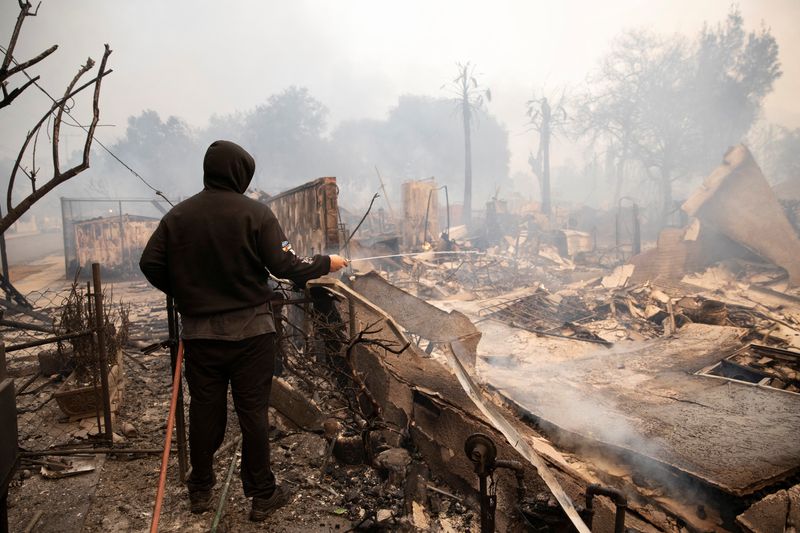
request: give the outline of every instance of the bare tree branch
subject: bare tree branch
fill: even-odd
[[[0,67],[0,79],[5,79],[4,75],[7,71],[12,59],[14,50],[25,18],[29,13],[30,4],[26,2],[20,2],[20,10],[6,50],[6,54]]]
[[[105,44],[105,49],[97,76],[76,89],[74,87],[80,77],[86,73],[92,66],[94,62],[89,61],[82,67],[70,84],[64,96],[54,103],[28,134],[21,148],[10,177],[7,193],[7,212],[0,222],[0,233],[4,232],[9,227],[37,201],[57,186],[85,170],[89,167],[89,156],[96,126],[99,120],[99,97],[102,79],[113,71],[106,69],[107,60],[111,52],[109,46]],[[40,188],[29,195],[18,204],[13,206],[12,194],[16,173],[29,144],[47,119],[57,111],[53,127],[53,158],[54,170],[53,177]],[[93,107],[93,114],[92,121],[88,129],[81,162],[64,172],[60,171],[58,151],[58,132],[64,108],[69,100],[94,84]]]
[[[38,5],[35,11],[31,12],[31,3],[19,1],[20,10],[6,50],[6,54],[0,67],[0,81],[4,80],[14,73],[9,71],[9,67],[12,61],[15,47],[25,18],[29,16],[36,16],[38,12]],[[43,53],[45,55],[39,59],[35,58],[31,64],[34,64],[53,52],[56,47],[52,47]]]
[[[33,58],[22,62],[17,62],[14,58],[14,52],[23,23],[26,17],[37,15],[40,4],[40,2],[35,11],[31,11],[31,3],[19,0],[20,9],[15,26],[10,37],[0,69],[0,86],[2,86],[3,98],[0,102],[0,108],[6,107],[36,80],[30,80],[22,86],[9,92],[8,91],[7,80],[13,75],[24,71],[29,67],[38,63],[53,53],[58,47],[54,45],[39,54]]]
[[[64,111],[69,95],[80,78],[94,66],[94,61],[89,57],[86,63],[81,67],[67,87],[65,91],[65,95],[57,111],[53,125],[52,146],[52,157],[54,176],[58,176],[60,173],[59,142],[60,136],[60,128]]]
[[[58,45],[54,45],[33,58],[23,62],[18,62],[12,67],[2,74],[2,79],[6,79],[13,75],[26,69],[38,63],[53,53],[58,49]],[[13,57],[9,55],[8,57]]]
[[[35,83],[39,78],[38,76],[32,78],[22,86],[12,90],[11,93],[7,92],[6,82],[2,82],[3,99],[0,102],[0,109],[9,105],[26,89],[31,85]]]

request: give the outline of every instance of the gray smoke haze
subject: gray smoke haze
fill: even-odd
[[[118,148],[128,162],[171,197],[185,196],[199,187],[199,160],[208,141],[222,135],[233,137],[261,157],[257,185],[271,193],[321,175],[338,176],[345,206],[363,207],[379,185],[373,169],[377,165],[390,182],[390,193],[399,196],[399,181],[432,176],[452,187],[451,199],[461,201],[463,173],[459,114],[444,112],[450,94],[441,88],[456,76],[456,61],[473,61],[482,85],[491,88],[494,97],[483,110],[473,141],[476,210],[496,191],[538,199],[538,185],[527,158],[538,149],[538,136],[529,129],[525,103],[535,95],[565,87],[579,95],[623,31],[638,27],[665,38],[678,35],[693,41],[706,23],[712,28],[724,21],[730,9],[729,0],[640,2],[631,0],[602,4],[578,0],[554,3],[501,2],[489,6],[477,2],[327,3],[304,1],[285,3],[248,1],[231,6],[221,2],[89,0],[78,2],[44,0],[38,16],[26,21],[16,55],[29,58],[51,44],[60,44],[55,55],[33,70],[49,90],[59,92],[88,54],[98,60],[105,42],[114,50],[109,64],[116,71],[104,82],[99,140]],[[779,43],[782,74],[757,111],[761,121],[793,129],[800,126],[800,109],[794,96],[800,92],[800,43],[795,24],[800,18],[800,4],[791,0],[749,0],[739,3],[745,31],[759,31],[763,23]],[[615,197],[606,148],[589,148],[587,140],[563,134],[552,141],[553,192],[561,201],[611,203]],[[270,106],[270,99],[295,86],[321,106],[321,122],[289,150],[283,150],[245,124]],[[152,192],[98,152],[92,169],[55,194],[150,196]],[[3,111],[0,126],[0,165],[4,176],[27,130],[48,101],[34,89]],[[658,193],[641,168],[628,167],[628,193],[645,196]],[[4,45],[16,15],[16,2],[6,1],[0,7],[0,31]],[[64,131],[64,154],[80,148],[80,132]],[[397,114],[408,107],[409,99],[427,103],[428,112]],[[151,138],[132,139],[131,128],[153,134]],[[691,169],[692,175],[704,175],[700,167]],[[439,129],[425,130],[432,121]]]

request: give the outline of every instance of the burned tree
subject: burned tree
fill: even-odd
[[[532,129],[539,134],[539,145],[536,157],[530,154],[529,163],[532,169],[539,179],[542,205],[541,206],[542,213],[549,216],[551,212],[550,161],[550,142],[553,136],[564,129],[567,121],[567,113],[565,109],[565,91],[552,106],[547,97],[543,96],[529,100],[527,112]]]
[[[462,114],[464,132],[465,154],[465,172],[463,222],[468,226],[471,222],[472,200],[472,188],[471,127],[473,119],[473,114],[483,106],[484,100],[491,101],[491,94],[490,90],[479,85],[475,75],[475,66],[468,62],[464,64],[458,63],[458,75],[450,84],[452,92],[456,95],[455,100]]]
[[[52,46],[29,60],[19,61],[15,59],[14,52],[25,20],[38,14],[38,4],[35,10],[29,1],[18,0],[20,10],[0,67],[0,86],[2,90],[0,109],[9,105],[33,84],[51,97],[52,104],[28,132],[19,151],[8,180],[5,213],[0,220],[0,249],[3,269],[1,282],[8,302],[12,299],[27,308],[27,301],[13,288],[8,279],[8,271],[3,238],[5,231],[38,201],[56,187],[89,168],[90,151],[99,117],[99,98],[102,79],[112,71],[105,69],[111,50],[106,44],[97,73],[90,81],[82,82],[83,78],[94,68],[95,62],[90,58],[80,67],[59,98],[52,97],[38,85],[39,76],[30,76],[26,70],[42,61],[56,51],[57,45]],[[68,168],[63,168],[59,149],[60,131],[66,115],[69,125],[82,128],[86,134],[80,162]],[[50,130],[52,176],[48,176],[46,181],[37,183],[41,168],[37,163],[37,147],[43,127]],[[92,109],[92,119],[88,126],[81,124],[71,114],[72,102],[78,95],[93,86]],[[31,191],[21,200],[15,203],[14,196],[18,173],[22,173],[30,183]],[[20,85],[10,90],[10,82],[21,74],[26,80]],[[27,156],[31,156],[29,166],[22,162]]]
[[[622,182],[626,163],[636,162],[648,178],[656,185],[658,193],[657,210],[662,226],[668,225],[669,217],[678,210],[673,199],[673,182],[708,172],[729,146],[739,143],[750,129],[775,81],[781,75],[777,43],[768,29],[746,32],[740,12],[733,8],[724,22],[714,27],[706,25],[694,41],[679,36],[665,37],[645,31],[627,31],[618,38],[596,72],[589,80],[589,91],[583,98],[578,121],[583,133],[600,142],[616,156],[617,196],[621,196]]]

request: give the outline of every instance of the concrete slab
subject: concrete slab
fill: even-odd
[[[277,377],[273,379],[270,397],[270,405],[298,427],[306,431],[317,431],[321,429],[324,416],[319,407],[303,394],[281,378]]]
[[[796,485],[788,490],[781,490],[773,494],[768,495],[754,504],[746,511],[737,517],[737,521],[745,531],[749,531],[753,533],[782,533],[790,530],[790,525],[796,527],[800,522],[800,485]]]
[[[474,367],[476,348],[482,334],[465,315],[458,311],[446,312],[392,285],[375,272],[365,274],[353,276],[350,281],[352,288],[378,306],[391,316],[409,333],[420,337],[434,344],[444,344],[458,340],[466,347],[466,354],[462,362],[469,367]]]
[[[682,328],[674,337],[619,345],[610,350],[604,348],[573,357],[548,358],[544,352],[516,353],[501,366],[480,366],[484,379],[511,401],[556,432],[560,431],[589,442],[601,443],[629,454],[643,465],[657,464],[669,471],[678,471],[715,488],[737,496],[749,494],[800,470],[800,442],[795,438],[800,430],[800,395],[693,374],[721,358],[738,346],[742,331],[735,328],[694,324]],[[508,327],[507,337],[525,335],[517,329]],[[563,346],[567,352],[572,343]]]

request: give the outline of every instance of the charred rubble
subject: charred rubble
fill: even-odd
[[[800,241],[791,205],[779,202],[746,148],[736,146],[683,207],[686,225],[663,229],[652,244],[643,236],[635,204],[604,214],[574,214],[564,220],[514,208],[496,197],[485,207],[483,224],[459,226],[458,209],[432,179],[404,184],[401,217],[374,201],[365,215],[340,208],[335,177],[320,178],[275,196],[252,193],[275,211],[300,254],[344,250],[352,260],[346,276],[312,281],[302,293],[277,281],[282,356],[272,392],[273,450],[276,473],[294,488],[298,504],[274,518],[287,530],[424,531],[624,531],[782,531],[797,526],[800,510],[800,291]],[[28,345],[37,333],[29,328],[6,356],[7,374],[19,382],[20,445],[25,452],[10,497],[12,522],[23,527],[33,519],[53,522],[21,502],[45,506],[54,487],[43,480],[92,492],[92,503],[80,509],[86,531],[114,530],[114,519],[134,530],[147,528],[156,456],[163,437],[175,324],[158,293],[124,275],[114,285],[115,296],[125,302],[126,345],[119,350],[124,386],[114,412],[112,442],[103,441],[105,425],[100,415],[82,419],[59,415],[48,399],[69,370]],[[179,478],[185,473],[185,447],[179,426],[165,504],[164,530],[208,530],[210,517],[188,517]],[[97,226],[125,241],[116,248],[121,269],[136,246],[131,224],[147,221],[121,216],[114,221],[75,224],[78,264],[97,259],[84,226]],[[243,495],[231,486],[230,496],[216,507],[215,528],[245,531]],[[219,472],[236,470],[237,432],[233,423],[219,456]],[[51,317],[64,305],[52,295],[36,312]],[[20,317],[6,317],[8,331],[19,331]],[[43,334],[64,334],[57,321]]]

